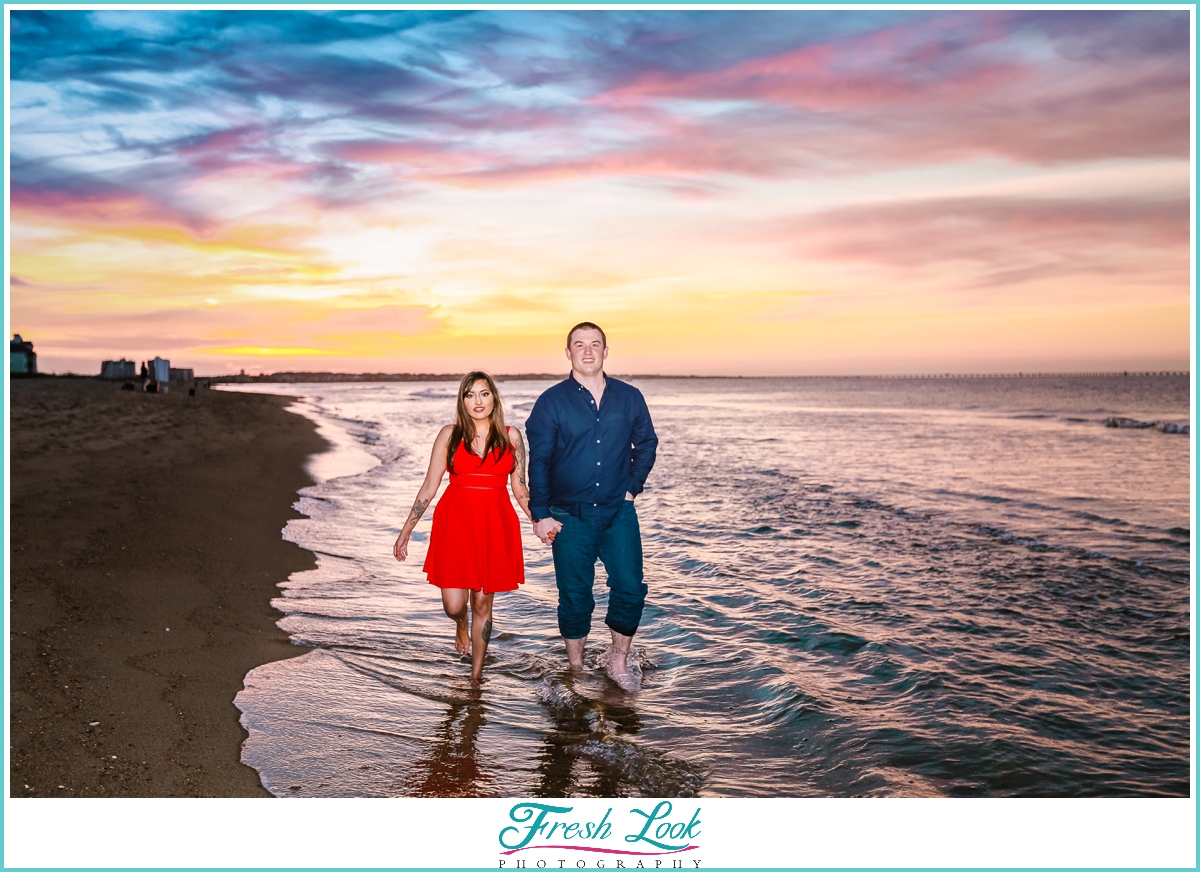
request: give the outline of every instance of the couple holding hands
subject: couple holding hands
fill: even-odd
[[[607,675],[626,691],[639,688],[637,669],[630,671],[629,654],[645,601],[640,532],[634,504],[655,461],[657,440],[644,397],[638,389],[603,373],[608,350],[604,330],[589,321],[569,330],[566,351],[572,369],[568,378],[541,393],[525,425],[529,440],[527,480],[525,445],[519,430],[505,426],[501,402],[492,378],[484,372],[467,373],[459,387],[456,423],[444,426],[435,439],[427,474],[393,550],[398,561],[407,559],[410,535],[438,490],[445,472],[450,472],[449,487],[435,509],[424,571],[441,592],[445,612],[456,624],[455,649],[472,657],[472,680],[479,682],[492,629],[493,593],[515,589],[525,580],[519,521],[508,498],[507,485],[541,541],[552,546],[558,595],[558,623],[571,669],[582,669],[584,647],[591,624],[596,559],[603,561],[610,591],[606,622],[613,636]]]

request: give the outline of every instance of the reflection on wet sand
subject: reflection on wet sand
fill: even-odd
[[[490,788],[494,780],[488,766],[478,763],[476,753],[476,738],[480,728],[487,722],[484,715],[485,709],[476,690],[468,700],[451,704],[443,721],[438,728],[429,754],[415,762],[415,770],[425,775],[416,785],[415,794],[419,796],[448,797],[475,797],[495,795]]]

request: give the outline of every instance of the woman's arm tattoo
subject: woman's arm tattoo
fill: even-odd
[[[422,516],[429,503],[429,499],[417,499],[413,506],[408,520],[415,526]]]
[[[519,506],[532,521],[529,505],[530,496],[527,478],[526,451],[524,443],[519,430],[512,444],[514,455],[514,474],[517,480],[512,483],[512,490]]]
[[[528,488],[525,458],[525,447],[519,431],[514,446],[515,460],[520,483],[523,487]]]

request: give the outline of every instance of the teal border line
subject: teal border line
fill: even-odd
[[[848,11],[870,7],[909,7],[916,11],[941,7],[958,8],[981,8],[1018,6],[1034,9],[1044,6],[1048,10],[1066,7],[1122,9],[1141,6],[1190,10],[1195,23],[1200,16],[1200,3],[1158,3],[1148,0],[1090,2],[1086,0],[1035,0],[1018,3],[989,3],[982,0],[928,0],[919,4],[899,0],[874,0],[868,4],[846,0],[828,0],[824,2],[796,2],[792,0],[756,0],[752,2],[710,3],[685,0],[657,0],[646,4],[623,3],[618,0],[599,0],[587,3],[564,3],[557,0],[521,0],[520,5],[565,8],[578,6],[617,7],[630,5],[664,7],[713,7],[760,6],[843,8]],[[359,0],[349,3],[330,3],[323,0],[259,0],[253,3],[212,0],[153,2],[149,0],[91,0],[85,4],[90,7],[125,6],[167,7],[175,6],[236,8],[240,6],[278,7],[282,10],[299,6],[386,7],[413,5],[424,7],[486,7],[515,5],[505,0],[475,0],[465,3],[454,0],[427,0],[418,4],[403,4],[381,0]],[[1200,337],[1200,299],[1198,295],[1200,220],[1197,199],[1193,196],[1191,238],[1193,246],[1191,300],[1191,324],[1193,344],[1190,366],[1192,422],[1191,436],[1192,464],[1196,464],[1197,437],[1195,427],[1196,388],[1197,380],[1196,368],[1197,358],[1195,344]],[[1191,580],[1192,606],[1192,726],[1194,732],[1196,720],[1196,687],[1195,576]],[[1197,76],[1195,52],[1198,46],[1193,42],[1193,77],[1196,82],[1192,97],[1192,137],[1195,150],[1197,120],[1200,116],[1200,80]],[[801,867],[811,872],[872,872],[918,868],[911,867]],[[76,5],[68,0],[48,0],[38,3],[0,3],[0,9],[39,8]],[[941,870],[968,869],[1020,869],[1026,872],[1044,867],[973,866],[969,867],[937,867]],[[7,461],[9,445],[7,417],[0,427],[0,450]],[[10,395],[6,378],[0,378],[0,408],[7,410]],[[5,103],[0,101],[0,136],[7,137],[8,120]],[[9,506],[6,498],[0,506],[0,523],[8,534]],[[1197,750],[1194,741],[1191,750],[1193,764],[1191,799],[1195,801],[1197,788],[1195,772]],[[10,332],[10,313],[7,299],[1,316],[6,340]],[[498,868],[462,866],[440,872],[471,872]],[[0,578],[8,566],[8,552],[7,547],[0,549]],[[9,700],[6,693],[0,703],[0,713],[7,724]],[[11,796],[11,771],[5,771],[2,782],[10,788],[1,803]],[[8,598],[0,602],[0,621],[8,616]],[[7,678],[9,640],[6,634],[3,670]],[[743,867],[702,867],[707,872],[722,872]],[[7,240],[8,227],[6,215],[0,214],[0,226]],[[1197,481],[1193,473],[1191,484],[1193,504],[1197,501]],[[1161,867],[1105,867],[1108,872],[1126,869],[1149,869]],[[1192,175],[1195,184],[1199,168],[1193,156]],[[365,872],[378,872],[374,867],[345,867],[350,870],[361,869]],[[4,259],[5,277],[9,269],[9,254],[6,249]],[[223,867],[186,867],[196,869],[234,869],[238,866]],[[6,181],[9,177],[9,166],[0,169]],[[294,867],[276,866],[254,868],[287,869]],[[24,868],[5,866],[0,853],[0,868]],[[3,845],[3,832],[0,830],[0,850]],[[319,872],[322,867],[311,867],[312,872]],[[1196,527],[1196,517],[1193,513],[1192,526]],[[4,478],[4,469],[0,467],[0,478]],[[409,869],[424,867],[394,867]],[[1197,849],[1193,840],[1193,853]]]
[[[1077,0],[1014,0],[991,2],[983,0],[926,0],[922,2],[907,0],[872,0],[865,2],[850,0],[732,0],[725,2],[682,0],[653,0],[643,3],[632,0],[596,0],[589,2],[546,0],[426,0],[406,3],[393,0],[356,0],[352,2],[337,0],[239,0],[230,3],[223,0],[159,0],[87,0],[86,4],[65,0],[48,0],[38,3],[2,3],[0,8],[42,8],[73,5],[100,6],[110,5],[160,7],[179,6],[213,6],[229,8],[240,6],[271,6],[290,7],[312,5],[329,7],[340,6],[353,9],[366,6],[409,7],[433,7],[444,6],[465,9],[494,6],[549,6],[558,8],[608,6],[617,7],[677,6],[692,8],[712,6],[714,11],[733,11],[736,6],[809,6],[820,7],[816,11],[831,11],[830,7],[841,7],[848,11],[878,11],[868,7],[908,6],[914,12],[933,10],[939,7],[960,8],[965,7],[998,8],[1027,7],[1034,12],[1038,6],[1046,6],[1048,11],[1063,7],[1077,6],[1092,9],[1105,6],[1120,9],[1142,5],[1158,8],[1175,7],[1177,11],[1197,10],[1198,3],[1159,3],[1154,0],[1132,0],[1128,2]]]
[[[10,393],[8,383],[9,377],[0,370],[0,481],[0,492],[4,497],[0,505],[0,579],[6,578],[9,561],[8,557],[9,537],[8,465],[9,453],[8,412]],[[4,628],[2,673],[6,690],[0,702],[0,722],[7,728],[9,721],[8,703],[10,634],[8,624],[9,585],[4,584],[4,596],[0,598],[0,627]],[[3,235],[4,298],[0,313],[5,341],[9,339],[10,318],[9,311],[8,278],[10,274],[7,213],[7,194],[0,214],[0,231]],[[0,98],[0,143],[8,145],[8,131],[7,100]],[[5,797],[0,798],[0,810],[11,792],[11,754],[10,768],[0,775],[0,783],[8,788]],[[10,181],[9,167],[6,161],[0,171],[4,185],[0,185],[1,193]],[[0,865],[3,865],[4,830],[0,828]],[[7,52],[7,33],[3,32],[3,49]],[[0,7],[6,12],[9,4],[0,2]],[[7,82],[8,68],[4,72],[4,81]],[[0,19],[1,28],[7,15]]]

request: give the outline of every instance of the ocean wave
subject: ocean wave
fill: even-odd
[[[539,701],[548,707],[560,712],[578,713],[588,708],[588,700],[584,697],[562,684],[547,677],[541,683],[537,688],[536,695]]]
[[[1105,419],[1104,423],[1107,428],[1136,429],[1154,429],[1164,433],[1186,435],[1190,435],[1190,425],[1167,422],[1146,422],[1131,418],[1114,416]]]
[[[606,774],[615,781],[634,787],[640,795],[652,797],[696,797],[705,782],[704,771],[689,761],[654,750],[615,736],[600,735],[589,739],[577,747],[578,756],[585,759],[596,769],[607,770]]]
[[[985,525],[970,525],[969,529],[975,533],[992,539],[1004,545],[1016,545],[1038,553],[1055,552],[1082,560],[1101,560],[1115,567],[1133,571],[1139,574],[1148,572],[1169,576],[1175,575],[1175,572],[1145,562],[1079,546],[1049,544],[1036,537],[1018,535],[1006,530]]]
[[[1021,536],[1006,530],[983,525],[973,526],[973,531],[980,535],[992,538],[1001,543],[1021,546],[1033,551],[1042,552],[1063,550],[1061,546],[1048,545],[1040,539],[1032,536]]]

